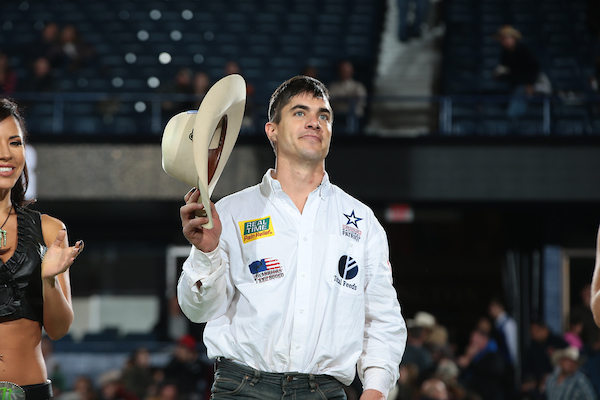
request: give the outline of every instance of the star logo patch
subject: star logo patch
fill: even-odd
[[[346,224],[347,225],[354,225],[357,229],[358,227],[357,222],[364,219],[355,216],[355,212],[356,211],[352,210],[351,214],[343,214],[348,220]]]

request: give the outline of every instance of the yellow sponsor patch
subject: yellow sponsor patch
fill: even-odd
[[[271,217],[267,215],[267,217],[259,219],[238,222],[240,227],[240,231],[242,236],[243,243],[247,243],[261,238],[272,236],[274,235],[274,231],[272,226]]]

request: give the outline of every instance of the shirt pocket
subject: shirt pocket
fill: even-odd
[[[365,273],[364,258],[364,245],[350,238],[343,237],[339,235],[330,234],[328,244],[325,269],[327,282],[330,286],[345,294],[358,296],[364,294],[364,277]]]

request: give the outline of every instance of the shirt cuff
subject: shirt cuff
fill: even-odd
[[[386,370],[382,368],[376,367],[369,367],[364,371],[364,375],[363,390],[372,389],[379,391],[383,394],[386,399],[388,395],[390,390],[390,389],[393,384],[392,382],[393,378],[390,373]]]
[[[199,293],[204,292],[195,284],[199,281],[202,282],[201,287],[212,285],[214,280],[212,276],[221,264],[222,260],[219,246],[214,250],[208,253],[205,253],[192,246],[187,262],[184,265],[185,272],[187,276],[192,292]]]

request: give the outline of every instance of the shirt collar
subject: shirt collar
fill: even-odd
[[[275,170],[271,168],[264,174],[262,182],[259,184],[261,193],[271,201],[273,201],[277,195],[283,193],[280,182],[272,177],[272,173]],[[321,183],[315,190],[318,194],[321,199],[325,199],[325,198],[331,191],[331,184],[327,172],[325,172],[324,176]]]

